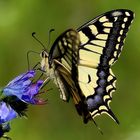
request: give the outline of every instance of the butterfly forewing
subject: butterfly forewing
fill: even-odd
[[[66,67],[68,71],[71,71],[72,69],[72,64],[78,61],[76,61],[78,56],[77,53],[78,47],[80,44],[79,35],[77,31],[72,29],[70,29],[64,32],[64,33],[60,35],[54,43],[50,51],[49,56],[49,62],[51,66],[51,63],[54,59],[59,61],[62,65]]]
[[[81,43],[80,47],[81,49],[79,50],[80,60],[81,65],[88,65],[91,67],[96,67],[99,65],[105,66],[109,66],[113,64],[118,58],[120,54],[124,43],[123,43],[126,36],[126,34],[132,21],[134,16],[132,11],[128,10],[115,10],[106,13],[94,19],[82,26],[78,29],[80,35]],[[85,55],[86,55],[89,54],[90,56],[87,60],[85,63]]]

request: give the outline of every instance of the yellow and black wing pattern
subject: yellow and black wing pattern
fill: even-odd
[[[78,70],[78,77],[77,82],[79,86],[79,90],[84,102],[86,107],[89,112],[90,113],[85,116],[83,115],[85,124],[89,119],[93,119],[95,116],[100,115],[104,113],[108,114],[115,122],[119,123],[118,119],[115,116],[111,110],[109,106],[110,101],[111,103],[112,97],[112,92],[116,91],[115,81],[116,83],[116,78],[112,72],[111,68],[112,64],[116,62],[121,53],[124,42],[124,40],[128,31],[129,27],[132,22],[134,15],[132,11],[123,9],[119,9],[121,10],[114,10],[101,15],[85,24],[85,25],[81,26],[78,30],[80,37],[81,44],[80,44],[78,53],[79,57],[77,61],[78,61],[77,72]],[[83,114],[85,114],[84,111]]]
[[[61,34],[56,40],[53,45],[50,51],[49,56],[49,66],[51,67],[53,62],[55,66],[55,70],[58,74],[63,88],[62,87],[63,94],[67,94],[71,95],[74,101],[77,110],[79,114],[83,117],[84,123],[86,123],[90,120],[94,119],[98,115],[105,113],[109,115],[115,122],[119,123],[118,119],[114,115],[109,106],[112,99],[112,92],[116,91],[115,81],[116,83],[116,78],[113,73],[111,69],[112,64],[116,62],[122,50],[123,44],[130,25],[134,17],[133,11],[122,9],[116,10],[110,11],[99,16],[85,24],[76,30],[70,29]]]
[[[68,71],[71,71],[72,70],[72,66],[73,62],[77,61],[78,50],[79,48],[80,42],[79,35],[77,31],[73,29],[68,29],[57,38],[52,46],[50,51],[49,54],[49,65],[51,66],[53,61],[56,60],[60,62]]]
[[[55,65],[54,70],[56,74],[56,79],[60,79],[56,81],[58,86],[59,86],[62,96],[64,96],[61,98],[66,101],[69,101],[69,98],[71,95],[74,101],[75,105],[79,104],[79,103],[81,99],[78,94],[77,89],[73,80],[73,76],[72,72],[74,69],[74,73],[76,76],[75,78],[77,79],[77,65],[78,55],[78,51],[80,44],[79,34],[76,30],[72,29],[68,29],[57,38],[51,48],[49,55],[49,65],[51,68],[53,63]],[[64,97],[66,97],[66,98],[62,98]]]
[[[49,59],[48,57],[49,63],[49,67],[52,67],[54,63],[54,70],[56,74],[57,72],[56,78],[60,80],[58,80],[56,81],[61,93],[63,97],[67,97],[66,99],[62,98],[60,98],[66,101],[69,101],[69,97],[71,96],[75,105],[76,108],[79,115],[81,115],[85,118],[90,115],[86,105],[85,104],[84,99],[86,99],[82,97],[85,97],[80,93],[82,93],[79,87],[78,78],[78,68],[79,50],[80,44],[81,44],[78,31],[73,29],[68,29],[57,38],[53,44],[49,53]]]

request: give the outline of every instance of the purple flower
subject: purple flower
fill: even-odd
[[[3,92],[4,96],[15,96],[22,101],[26,103],[33,104],[42,104],[46,103],[43,99],[39,99],[36,97],[39,93],[39,91],[43,83],[43,81],[41,80],[39,80],[34,83],[31,80],[31,78],[34,78],[36,73],[35,72],[34,70],[31,70],[26,73],[22,74],[18,76],[10,82],[9,82],[7,86],[3,88]]]
[[[0,101],[0,124],[2,124],[8,122],[13,119],[17,117],[18,115],[11,107],[11,106],[2,101],[1,103]]]

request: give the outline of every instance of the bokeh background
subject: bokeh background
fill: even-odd
[[[53,0],[0,0],[0,86],[4,86],[10,80],[19,74],[25,72],[27,69],[27,62],[26,57],[27,51],[31,50],[41,52],[42,49],[40,45],[32,38],[31,33],[35,31],[37,33],[37,37],[46,45],[48,44],[48,32],[51,28],[55,28],[55,32],[52,33],[51,38],[51,45],[58,35],[69,28],[76,28],[80,26],[84,23],[98,15],[107,11],[119,8],[125,8],[130,9],[135,12],[136,16],[127,37],[122,54],[118,62],[113,66],[113,70],[118,79],[117,84],[117,90],[114,94],[111,106],[112,109],[120,121],[120,126],[116,125],[106,114],[96,118],[96,121],[104,133],[104,135],[101,135],[93,123],[83,124],[82,120],[77,113],[72,102],[66,103],[59,98],[59,92],[53,82],[49,83],[46,88],[53,88],[53,90],[47,93],[46,98],[48,98],[48,104],[44,106],[30,106],[28,113],[28,119],[14,119],[11,124],[12,130],[8,135],[14,140],[86,140],[139,140],[140,138],[140,66],[139,62],[140,60],[140,0],[120,0],[115,1],[111,0],[69,0],[59,0],[61,1]],[[36,54],[31,56],[32,65],[33,65],[40,60],[40,56]]]

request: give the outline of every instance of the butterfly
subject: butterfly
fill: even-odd
[[[116,89],[115,82],[116,84],[116,78],[111,69],[111,67],[118,59],[121,53],[126,35],[134,17],[134,14],[131,10],[119,9],[110,11],[98,16],[90,21],[86,23],[77,29],[68,29],[57,38],[54,42],[48,54],[45,48],[41,53],[41,68],[47,75],[51,79],[53,79],[60,90],[60,97],[65,101],[69,101],[69,98],[72,97],[74,103],[77,111],[79,115],[83,117],[83,122],[86,123],[90,120],[94,120],[95,117],[104,113],[110,116],[115,122],[119,124],[119,122],[117,118],[112,111],[109,105],[112,99],[112,94]]]

